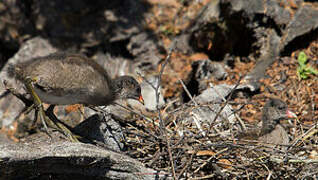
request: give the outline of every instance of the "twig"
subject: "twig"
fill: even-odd
[[[191,154],[190,160],[188,160],[186,164],[183,169],[182,169],[177,177],[178,180],[181,176],[189,166],[192,162],[193,160],[193,158],[195,154],[195,152]]]
[[[210,126],[208,130],[207,134],[209,134],[213,126],[214,121],[216,120],[225,107],[228,103],[228,102],[232,96],[234,92],[239,85],[241,81],[245,75],[241,76],[240,77],[236,84],[232,89],[227,98],[224,104],[217,113],[216,115],[210,124]]]
[[[188,96],[191,100],[191,102],[192,100],[197,107],[198,105],[198,104],[193,98],[191,94],[184,83],[180,78],[179,81],[183,87],[183,89],[184,89]]]
[[[193,118],[193,120],[199,130],[202,134],[204,136],[206,136],[205,132],[204,132],[200,123],[198,119],[199,119],[196,114],[195,114],[191,112],[190,114]],[[194,99],[188,89],[184,83],[180,78],[179,81],[181,84],[186,93],[193,103],[197,106],[198,106],[198,104]],[[200,110],[199,108],[198,110]]]
[[[288,158],[287,163],[303,163],[307,164],[312,163],[318,163],[318,159],[289,159]],[[278,163],[284,163],[286,162],[285,159],[281,159],[273,157],[270,157],[270,161],[272,161]]]
[[[297,146],[298,142],[301,140],[303,141],[307,139],[311,136],[317,133],[318,132],[318,128],[317,127],[318,125],[315,125],[314,126],[310,128],[310,129],[300,136],[296,138],[295,139],[291,146],[292,147]]]
[[[138,112],[128,107],[122,105],[118,103],[114,102],[114,104],[120,107],[133,113],[137,115],[138,115],[146,120],[147,120],[151,119]]]
[[[115,102],[114,104],[117,105],[122,108],[129,111],[134,113],[142,117],[147,120],[150,119],[140,113],[135,111],[130,108],[124,106]],[[97,112],[101,113],[105,113],[105,110],[103,110],[99,108],[91,106],[87,106],[91,109]],[[150,135],[156,139],[158,139],[160,138],[146,129],[142,129],[145,131]],[[133,126],[130,122],[127,122],[127,123],[132,125]]]
[[[170,47],[166,58],[162,66],[161,67],[160,72],[158,78],[158,83],[156,87],[155,86],[156,98],[156,108],[158,112],[159,124],[160,124],[159,128],[161,133],[164,137],[166,142],[167,142],[167,146],[169,157],[170,163],[172,168],[172,172],[174,179],[178,179],[177,178],[175,170],[174,162],[170,145],[170,140],[168,139],[166,130],[164,126],[164,122],[163,122],[161,113],[159,105],[159,97],[160,93],[159,90],[161,82],[162,75],[164,71],[165,66],[167,65],[170,59],[172,53],[174,49],[177,42],[176,38],[172,43]]]
[[[243,131],[246,131],[246,127],[243,121],[242,120],[233,109],[234,108],[230,107],[231,111],[233,111],[234,115],[241,125]],[[215,89],[212,83],[209,83],[210,87],[214,89],[217,94],[222,98],[223,102],[226,102],[226,99],[220,94],[216,88]]]
[[[8,83],[5,79],[3,82],[3,83],[5,87],[6,91],[3,94],[2,93],[0,98],[4,97],[9,94],[11,93],[14,96],[21,100],[25,105],[25,106],[30,107],[33,103],[34,102],[30,99],[26,98],[26,94],[23,94],[19,92],[14,88],[13,87],[9,87]]]
[[[195,170],[194,169],[193,174],[197,173],[200,169],[201,169],[214,158],[218,155],[228,150],[229,150],[229,148],[225,148],[220,151],[216,153],[207,160],[202,164]]]
[[[205,132],[204,132],[200,123],[198,119],[199,119],[198,115],[192,112],[190,112],[190,114],[193,118],[193,120],[195,123],[197,127],[204,137],[206,136]]]

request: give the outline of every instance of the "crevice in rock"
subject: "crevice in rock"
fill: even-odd
[[[7,61],[9,59],[15,55],[19,48],[19,45],[16,43],[9,43],[1,42],[0,40],[0,69],[2,69],[4,65]]]
[[[269,28],[274,29],[278,36],[282,36],[282,32],[281,29],[285,29],[285,28],[282,24],[281,27],[277,26],[279,25],[275,23],[274,19],[270,18],[272,17],[267,16],[264,14],[255,14],[253,21],[257,23],[259,27],[265,27],[266,29]]]
[[[186,84],[186,86],[188,90],[192,96],[193,97],[194,95],[198,95],[199,93],[199,82],[196,80],[195,75],[196,70],[197,72],[198,64],[193,64],[192,67],[193,67],[193,71],[191,77],[191,78]],[[188,95],[185,90],[184,90],[181,95],[182,97],[183,102],[186,103],[190,101],[191,100],[189,96]]]
[[[318,28],[315,30],[310,32],[296,38],[290,42],[288,44],[282,51],[281,54],[281,56],[290,56],[292,52],[293,52],[298,49],[303,49],[308,47],[311,42],[317,39],[318,39]]]
[[[130,59],[134,59],[134,58],[133,54],[130,53],[127,48],[127,44],[129,43],[129,39],[125,40],[117,41],[111,43],[107,45],[106,46],[104,50],[105,51],[109,53],[113,56],[120,56],[124,58]]]
[[[248,23],[249,21],[242,12],[231,12],[228,6],[221,6],[221,13],[220,17],[224,20],[212,20],[196,31],[192,35],[190,39],[190,43],[192,47],[198,51],[204,52],[208,55],[211,60],[215,60],[219,61],[224,59],[225,55],[228,54],[236,56],[245,57],[255,51],[253,45],[256,41],[253,29],[249,27]]]
[[[194,95],[198,95],[199,94],[198,89],[199,89],[199,85],[198,81],[196,81],[193,77],[186,85],[187,88],[192,96],[193,97]],[[186,103],[190,101],[191,100],[190,98],[185,91],[183,91],[182,96],[183,102]]]

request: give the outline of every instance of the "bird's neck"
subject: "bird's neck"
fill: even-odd
[[[262,116],[262,122],[261,135],[264,135],[269,133],[273,131],[278,123],[279,121],[279,119],[272,119],[274,118],[270,116],[270,113],[266,113],[266,112],[265,110]]]
[[[116,78],[115,78],[111,80],[110,84],[110,88],[112,93],[114,97],[114,99],[119,99],[120,97],[120,93],[122,85],[122,81],[121,81],[120,77]]]

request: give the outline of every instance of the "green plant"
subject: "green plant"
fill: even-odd
[[[299,79],[307,79],[311,73],[312,74],[317,75],[318,73],[318,71],[312,67],[306,64],[307,60],[307,56],[304,52],[300,52],[298,56],[298,61],[299,65],[297,69],[297,72]]]

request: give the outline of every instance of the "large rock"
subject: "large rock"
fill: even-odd
[[[92,145],[88,144],[68,142],[56,132],[52,134],[53,139],[49,139],[48,136],[42,133],[28,139],[27,141],[16,144],[8,144],[4,143],[0,144],[0,179],[25,179],[31,177],[35,179],[90,179],[155,179],[155,177],[159,176],[159,173],[149,168],[145,168],[143,164],[125,155],[121,154]]]

